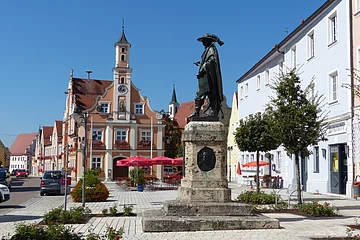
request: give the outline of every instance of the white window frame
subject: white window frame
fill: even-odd
[[[297,59],[296,45],[292,47],[291,50],[291,69],[296,69],[297,60],[296,57]]]
[[[338,23],[338,18],[337,11],[334,11],[328,18],[328,46],[330,46],[338,41],[338,26],[337,21]]]
[[[277,151],[276,154],[276,170],[280,170],[281,168],[281,158],[282,152],[281,151]]]
[[[122,61],[126,61],[126,55],[125,54],[121,54],[120,60]]]
[[[151,130],[149,129],[140,129],[140,133],[139,138],[140,141],[151,141]]]
[[[240,99],[243,99],[244,95],[244,88],[242,85],[240,88]]]
[[[99,102],[99,105],[102,106],[102,110],[101,113],[109,113],[110,111],[110,102]]]
[[[243,96],[247,97],[248,95],[248,91],[249,87],[248,83],[245,83],[245,95]]]
[[[139,115],[143,115],[144,113],[144,103],[134,103],[134,114]],[[141,104],[141,108],[140,106]]]
[[[270,84],[270,71],[268,68],[265,72],[265,86],[271,85]]]
[[[307,46],[308,48],[308,60],[309,60],[315,57],[315,33],[313,29],[307,36],[308,42]]]
[[[92,156],[91,162],[90,165],[90,169],[98,169],[102,169],[102,156]],[[97,166],[97,164],[101,164],[99,165],[101,166],[97,167],[94,168],[93,166],[94,162],[96,165],[94,166]]]
[[[284,61],[282,60],[278,62],[279,70],[279,74],[284,71],[283,70]]]
[[[357,15],[360,11],[360,0],[355,0],[355,15]]]
[[[319,173],[320,171],[320,150],[319,146],[315,146],[313,152],[314,153],[313,156],[313,161],[314,165],[313,166],[314,170],[313,168],[313,173]]]
[[[259,75],[257,75],[256,86],[256,90],[259,91],[260,89],[261,80],[261,76]]]
[[[329,104],[331,104],[339,101],[339,75],[338,70],[336,70],[332,72],[328,75],[329,82]],[[334,93],[334,86],[336,87],[336,91]],[[335,97],[334,99],[334,95],[335,93]],[[334,81],[335,79],[335,83]]]
[[[115,135],[114,137],[116,141],[127,141],[128,143],[128,135],[129,129],[116,129],[115,131]],[[119,135],[118,133],[121,132],[122,134]],[[125,133],[125,139],[123,133],[126,132]]]
[[[104,129],[93,129],[90,138],[91,136],[91,140],[94,133],[94,131],[97,135],[96,139],[94,140],[105,142],[103,141],[104,137]],[[100,132],[100,136],[99,134]]]
[[[310,97],[313,99],[315,97],[316,93],[315,92],[315,88],[316,86],[315,81],[313,81],[310,86]]]

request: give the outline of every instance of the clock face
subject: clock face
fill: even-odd
[[[126,85],[120,85],[118,88],[118,92],[122,94],[126,94],[128,91],[128,89]]]
[[[157,120],[161,120],[163,116],[162,115],[159,111],[157,114],[156,112],[156,118]]]
[[[214,151],[210,148],[208,147],[204,147],[198,152],[197,159],[197,163],[200,170],[206,172],[206,171],[210,171],[215,168],[216,158]]]

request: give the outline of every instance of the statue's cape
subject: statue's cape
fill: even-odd
[[[205,49],[204,53],[202,55],[202,59],[199,72],[205,69],[206,73],[203,77],[199,79],[199,90],[198,95],[201,96],[209,91],[214,94],[216,98],[220,103],[224,100],[223,95],[222,77],[221,76],[220,63],[219,59],[218,52],[215,46],[215,43],[212,43],[209,47]]]

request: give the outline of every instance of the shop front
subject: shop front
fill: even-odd
[[[347,172],[347,158],[348,146],[344,143],[342,144],[331,145],[329,146],[330,158],[330,189],[331,193],[342,194],[346,194],[346,186],[348,173]]]

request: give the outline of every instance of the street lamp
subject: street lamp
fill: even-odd
[[[73,114],[71,114],[71,118],[72,116],[76,122],[81,125],[84,125],[84,137],[82,142],[83,160],[83,165],[82,194],[82,206],[85,207],[85,189],[86,191],[85,182],[86,163],[87,161],[87,128],[86,130],[88,119],[88,115],[92,115],[86,111],[82,112],[76,105],[74,108]],[[101,105],[100,105],[96,107],[96,111],[101,112],[103,111],[103,109]],[[92,113],[95,114],[99,114],[97,113]],[[91,120],[91,124],[92,126],[92,122]],[[92,134],[92,133],[93,132],[89,133]]]
[[[82,206],[85,207],[85,189],[86,191],[85,184],[85,177],[86,165],[87,141],[87,133],[86,129],[87,123],[88,112],[82,112],[76,105],[74,109],[74,110],[72,115],[71,115],[78,124],[83,124],[84,126],[84,137],[82,142],[83,160],[83,168],[82,187]]]

